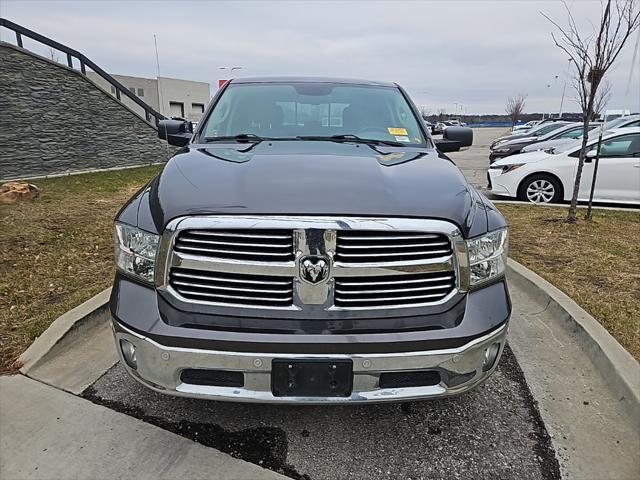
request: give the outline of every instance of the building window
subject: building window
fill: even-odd
[[[139,97],[144,97],[144,92],[143,88],[138,88],[137,91]]]
[[[180,102],[169,102],[170,116],[173,117],[177,117],[184,118],[184,104]]]
[[[202,114],[204,111],[204,104],[200,103],[192,103],[192,113],[195,114]]]
[[[115,95],[116,94],[116,90],[115,86],[111,85],[111,94]]]
[[[130,87],[128,88],[131,93],[135,95],[136,91],[135,87]]]

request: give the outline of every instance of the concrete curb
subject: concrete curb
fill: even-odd
[[[27,375],[30,370],[36,366],[56,347],[61,346],[69,342],[97,323],[104,321],[104,316],[108,314],[108,303],[112,288],[108,288],[83,303],[60,316],[44,331],[18,359],[22,365],[20,373]]]
[[[534,206],[535,208],[556,207],[568,208],[568,203],[533,203],[516,200],[505,200],[493,199],[489,199],[492,203],[499,204],[508,204],[524,206]],[[595,210],[606,210],[628,212],[640,212],[640,208],[629,207],[600,206],[594,205],[591,207]],[[578,205],[578,209],[586,209],[587,205],[580,203]]]
[[[596,319],[589,314],[567,295],[538,275],[517,262],[510,258],[508,262],[508,279],[527,291],[535,299],[547,308],[552,310],[555,316],[563,321],[568,329],[575,334],[582,347],[599,372],[633,418],[640,418],[640,365],[631,354],[624,349],[606,330]]]

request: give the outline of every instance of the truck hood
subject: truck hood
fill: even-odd
[[[468,236],[475,218],[473,229],[484,234],[487,223],[484,204],[453,163],[443,158],[433,149],[400,149],[391,147],[372,147],[362,144],[309,141],[265,141],[258,144],[223,144],[189,145],[170,159],[159,176],[150,184],[149,195],[150,213],[157,231],[162,232],[169,221],[179,216],[211,214],[246,215],[258,214],[287,215],[313,215],[398,216],[441,219],[453,222]]]

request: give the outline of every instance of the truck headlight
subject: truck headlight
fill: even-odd
[[[504,274],[506,268],[508,244],[508,239],[507,228],[502,229],[490,232],[480,237],[467,240],[467,246],[469,258],[470,272],[470,286],[474,287],[490,281],[499,276]]]
[[[148,283],[154,282],[154,270],[155,258],[159,239],[158,235],[147,232],[132,226],[116,222],[114,236],[116,265],[119,270],[126,274]]]

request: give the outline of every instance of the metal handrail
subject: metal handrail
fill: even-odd
[[[144,110],[146,121],[151,122],[152,116],[155,120],[155,126],[157,127],[160,120],[167,118],[163,115],[156,111],[150,106],[128,90],[129,89],[111,76],[83,54],[73,49],[4,18],[0,18],[0,27],[4,27],[15,32],[18,47],[23,48],[22,36],[25,36],[62,52],[66,54],[68,67],[73,69],[73,58],[77,58],[80,64],[80,70],[83,75],[86,75],[86,67],[89,67],[115,88],[116,98],[122,102],[121,95],[123,94]]]

